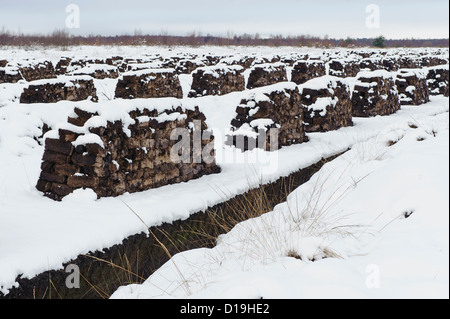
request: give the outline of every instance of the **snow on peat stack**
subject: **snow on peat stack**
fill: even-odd
[[[231,122],[231,131],[227,138],[227,145],[233,145],[243,151],[254,149],[256,147],[269,151],[273,151],[285,146],[302,143],[308,140],[304,133],[303,126],[303,111],[301,103],[301,98],[297,86],[291,82],[284,82],[261,88],[254,89],[249,92],[247,97],[242,99],[240,104],[236,109],[236,116]],[[275,136],[270,134],[270,129],[278,129],[277,135],[278,139],[276,143],[271,139]]]
[[[87,75],[92,77],[96,79],[101,79],[110,78],[115,79],[119,77],[118,68],[114,66],[106,64],[89,64],[79,69],[73,71],[68,74],[69,75]]]
[[[250,69],[252,65],[257,64],[261,64],[269,62],[269,60],[257,60],[255,56],[244,56],[237,54],[238,55],[234,55],[222,58],[218,61],[219,64],[234,65],[239,65],[243,67],[245,69]]]
[[[62,75],[66,74],[67,70],[69,67],[72,60],[72,58],[68,57],[61,57],[55,67],[55,74],[58,75]]]
[[[291,80],[297,84],[302,84],[309,80],[313,78],[324,76],[326,73],[325,62],[318,60],[300,60],[295,62],[292,69],[291,74]]]
[[[327,62],[329,69],[329,75],[345,78],[346,77],[355,77],[358,73],[360,71],[360,67],[357,60],[351,59],[333,59],[328,62]]]
[[[190,74],[196,69],[200,67],[204,67],[205,65],[206,64],[199,59],[192,59],[194,60],[187,59],[183,59],[179,61],[175,67],[176,72],[179,74]]]
[[[421,69],[400,69],[397,74],[395,82],[399,95],[401,104],[404,105],[408,104],[419,105],[424,103],[429,102],[429,90],[427,84],[426,78],[427,76],[425,71]]]
[[[380,61],[380,69],[383,69],[390,72],[394,72],[398,71],[399,67],[399,65],[396,57],[392,57],[391,56],[387,57],[383,57]]]

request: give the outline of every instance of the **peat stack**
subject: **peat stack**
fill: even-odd
[[[328,62],[329,71],[329,75],[339,77],[345,78],[346,77],[355,77],[358,73],[360,71],[360,67],[358,61],[349,59],[334,59]]]
[[[358,75],[356,84],[355,84],[352,97],[353,116],[358,117],[367,117],[381,115],[388,115],[394,113],[400,109],[400,102],[393,74],[385,70],[362,72]]]
[[[106,64],[89,64],[84,67],[71,72],[71,75],[87,75],[93,77],[91,78],[100,79],[111,78],[113,79],[118,78],[119,74],[118,72],[118,68],[115,66],[110,65]]]
[[[63,75],[67,73],[67,70],[71,63],[72,59],[68,57],[61,57],[61,58],[58,62],[55,68],[55,74],[58,75]]]
[[[407,104],[418,105],[425,103],[429,101],[429,91],[426,79],[427,75],[425,71],[420,69],[401,69],[397,74],[395,84],[396,84],[400,99],[400,103],[403,105]]]
[[[439,95],[441,94],[448,97],[449,95],[449,64],[445,65],[440,65],[428,68],[427,76],[427,80],[426,80],[428,87],[430,95]]]
[[[96,93],[96,89],[93,82],[92,78],[88,77],[62,77],[58,79],[42,80],[31,82],[27,88],[24,88],[24,90],[20,97],[20,103],[54,103],[62,100],[73,101],[79,101],[89,99],[95,102],[98,100]]]
[[[5,83],[17,83],[18,81],[23,79],[23,78],[18,67],[10,66],[6,66],[4,67],[0,67],[0,84]]]
[[[204,67],[205,65],[202,61],[198,60],[194,60],[185,59],[178,61],[178,62],[175,68],[175,69],[178,74],[190,74],[196,69],[200,67]]]

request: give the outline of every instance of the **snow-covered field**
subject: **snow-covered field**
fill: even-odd
[[[221,173],[179,184],[113,198],[97,199],[92,190],[78,190],[58,203],[43,196],[36,188],[44,147],[34,138],[40,136],[43,122],[53,127],[64,122],[77,104],[89,105],[94,102],[60,102],[52,104],[19,104],[17,99],[26,83],[0,84],[0,292],[5,293],[14,286],[17,275],[30,278],[46,270],[62,268],[62,264],[90,251],[100,250],[119,243],[126,237],[146,230],[145,226],[123,203],[133,208],[148,226],[187,218],[192,214],[244,192],[262,182],[269,182],[315,163],[320,159],[351,149],[343,155],[323,167],[313,178],[290,195],[289,200],[263,216],[237,225],[229,234],[221,236],[214,249],[199,249],[178,254],[141,285],[121,287],[112,298],[190,297],[195,298],[309,298],[322,297],[397,298],[448,297],[449,285],[448,218],[449,210],[448,181],[449,147],[449,99],[442,96],[431,96],[431,102],[418,106],[404,106],[394,115],[369,118],[354,118],[354,126],[324,133],[311,133],[307,143],[282,148],[276,155],[275,169],[267,169],[264,163],[223,160],[239,156],[238,152],[220,144],[216,145]],[[218,139],[222,141],[244,92],[235,92],[222,96],[207,96],[194,99]],[[125,47],[112,50],[96,48],[81,48],[72,52],[8,50],[0,52],[0,57],[37,57],[57,61],[62,54],[97,56],[124,54]],[[117,79],[95,80],[100,103],[112,97]],[[177,50],[148,48],[145,53],[175,54]],[[255,54],[281,53],[285,49],[262,48]],[[188,75],[180,75],[182,87],[187,88],[191,80]],[[137,48],[129,48],[127,54],[137,56],[142,52]],[[220,54],[233,54],[233,50],[220,47]],[[321,50],[313,50],[312,54],[319,54]],[[197,54],[200,49],[190,49]],[[183,101],[193,103],[185,97]]]

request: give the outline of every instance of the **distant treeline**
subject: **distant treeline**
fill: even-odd
[[[0,46],[53,46],[64,47],[84,45],[153,45],[176,46],[176,45],[195,46],[211,45],[218,46],[296,46],[322,47],[326,48],[335,47],[365,47],[372,46],[374,39],[370,38],[359,38],[333,39],[326,37],[320,37],[304,35],[298,36],[286,36],[276,35],[265,38],[260,37],[258,34],[252,35],[247,34],[239,35],[218,36],[193,34],[184,36],[177,36],[165,34],[155,35],[145,35],[137,34],[131,35],[103,36],[99,35],[79,36],[70,35],[66,30],[58,30],[46,35],[35,35],[15,34],[4,30],[0,32]],[[449,39],[385,39],[384,44],[385,47],[449,47]]]

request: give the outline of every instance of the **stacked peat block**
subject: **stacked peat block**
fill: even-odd
[[[124,57],[118,56],[114,56],[105,59],[105,64],[107,64],[113,66],[118,66],[122,64],[123,58]]]
[[[279,62],[281,61],[281,57],[278,55],[271,55],[273,56],[269,56],[264,59],[266,59],[268,63],[274,63]]]
[[[126,72],[128,64],[124,62],[124,58],[120,56],[114,56],[106,59],[105,60],[105,64],[117,67],[118,72],[122,72],[120,73]]]
[[[89,99],[95,102],[98,100],[96,93],[96,89],[93,82],[92,78],[88,77],[62,77],[58,79],[40,80],[31,82],[27,88],[25,88],[20,98],[20,103],[54,103],[62,100],[73,101],[79,101]]]
[[[243,75],[244,67],[237,65],[233,65],[229,66],[224,64],[220,64],[210,67],[202,67],[197,69],[192,73],[193,79],[190,91],[188,97],[196,97],[210,95],[222,95],[237,91],[241,91],[245,90],[245,80]]]
[[[427,83],[430,95],[439,95],[441,94],[448,97],[449,95],[449,64],[445,65],[441,65],[430,67],[428,68],[427,79]]]
[[[327,63],[328,65],[329,71],[329,75],[334,76],[345,78],[346,77],[355,77],[360,70],[360,68],[357,60],[345,59],[333,59]]]
[[[68,57],[61,57],[55,68],[55,74],[58,75],[63,75],[67,73],[67,70],[71,63],[72,59]]]
[[[164,63],[160,61],[154,61],[142,63],[135,63],[134,61],[132,62],[127,63],[126,70],[129,71],[136,71],[152,69],[164,69],[163,67]]]
[[[362,59],[366,59],[371,57],[377,53],[376,51],[356,51],[355,54],[360,55]]]
[[[146,103],[134,104],[129,101],[127,105],[118,105],[111,101],[105,105],[99,105],[97,111],[88,106],[75,108],[73,117],[69,117],[68,122],[63,126],[46,134],[45,147],[37,189],[52,199],[59,200],[79,188],[90,188],[100,197],[117,196],[127,192],[138,192],[165,185],[189,181],[207,174],[218,173],[221,169],[215,164],[213,142],[214,138],[207,129],[204,116],[197,107],[186,109],[177,101],[170,106],[157,104],[156,108],[144,106],[153,103],[147,99]],[[171,136],[175,128],[187,133],[187,148],[180,151],[187,152],[187,159],[179,160],[174,155],[179,156],[178,147],[173,154],[173,147],[180,142]],[[205,150],[210,154],[209,160],[205,160]],[[194,138],[196,134],[201,137],[199,141]],[[200,151],[202,157],[195,159]]]
[[[399,69],[398,60],[393,57],[384,57],[380,62],[380,64],[381,68],[385,70],[390,72],[394,72],[398,70]]]
[[[357,81],[354,87],[352,97],[353,116],[358,117],[365,117],[381,115],[388,115],[394,113],[400,109],[400,102],[393,74],[385,70],[378,70],[376,71],[368,71],[359,73],[357,77]]]
[[[273,85],[252,90],[248,95],[248,97],[241,100],[241,104],[236,109],[236,117],[232,120],[230,133],[227,137],[227,144],[232,145],[244,151],[253,149],[256,147],[269,151],[273,151],[285,146],[301,143],[307,141],[303,128],[303,111],[301,103],[301,98],[297,86],[293,83],[279,83]],[[272,134],[274,129],[277,134]]]
[[[291,68],[298,59],[297,57],[297,59],[293,57],[291,57],[285,56],[280,59],[280,62],[286,65],[287,66],[291,66]]]
[[[242,58],[236,63],[236,64],[240,65],[246,69],[250,68],[253,64],[255,60],[255,57],[250,56],[246,56]]]
[[[234,56],[223,58],[219,61],[220,64],[233,65],[239,65],[243,67],[245,69],[249,69],[255,62],[256,58],[252,56],[243,56],[238,55]]]
[[[349,85],[342,78],[331,76],[324,76],[319,78],[313,79],[299,86],[300,88],[303,110],[303,116],[304,128],[306,132],[322,132],[339,129],[340,127],[353,126],[352,115],[351,93]]]
[[[56,78],[55,70],[52,63],[48,61],[43,61],[39,62],[35,61],[31,61],[27,63],[19,64],[19,68],[21,73],[23,77],[26,81],[33,81],[43,79],[49,79]]]
[[[439,66],[449,64],[449,60],[447,56],[447,58],[436,56],[424,56],[426,57],[422,57],[421,65],[424,67],[428,67]]]
[[[247,88],[249,89],[271,85],[276,83],[283,82],[287,81],[287,75],[285,65],[280,62],[276,63],[264,64],[255,65],[253,68],[252,66],[249,76],[247,84]]]
[[[101,79],[110,78],[114,79],[119,77],[117,76],[119,76],[117,67],[106,64],[89,64],[85,66],[70,73],[70,75],[87,75],[92,77],[96,79]]]
[[[413,69],[420,68],[421,66],[421,59],[416,56],[400,56],[398,60],[399,68],[400,69]]]
[[[189,74],[199,67],[204,67],[205,65],[202,61],[198,60],[194,60],[185,59],[178,61],[178,62],[175,68],[175,69],[178,74]]]
[[[302,84],[313,78],[324,76],[326,74],[326,70],[325,63],[320,60],[298,60],[293,66],[291,73],[291,81],[297,84]]]
[[[204,62],[206,66],[212,66],[218,64],[219,62],[223,57],[218,56],[214,55],[209,55],[209,54],[202,57],[202,61]]]
[[[173,97],[182,98],[182,90],[178,76],[174,69],[146,69],[146,70],[127,72],[122,75],[119,79],[115,91],[115,97],[127,99],[142,98]]]
[[[400,69],[397,74],[395,84],[396,84],[400,99],[400,103],[403,105],[408,104],[419,105],[425,103],[429,101],[429,92],[426,79],[427,76],[425,71],[418,69]]]
[[[0,67],[0,84],[5,83],[17,83],[18,81],[23,79],[23,78],[18,67],[10,66],[6,66],[4,67]]]
[[[308,59],[308,55],[307,54],[303,54],[301,55],[296,53],[293,53],[283,56],[280,57],[280,62],[281,62],[288,66],[293,67],[294,63],[300,60],[306,60]]]

